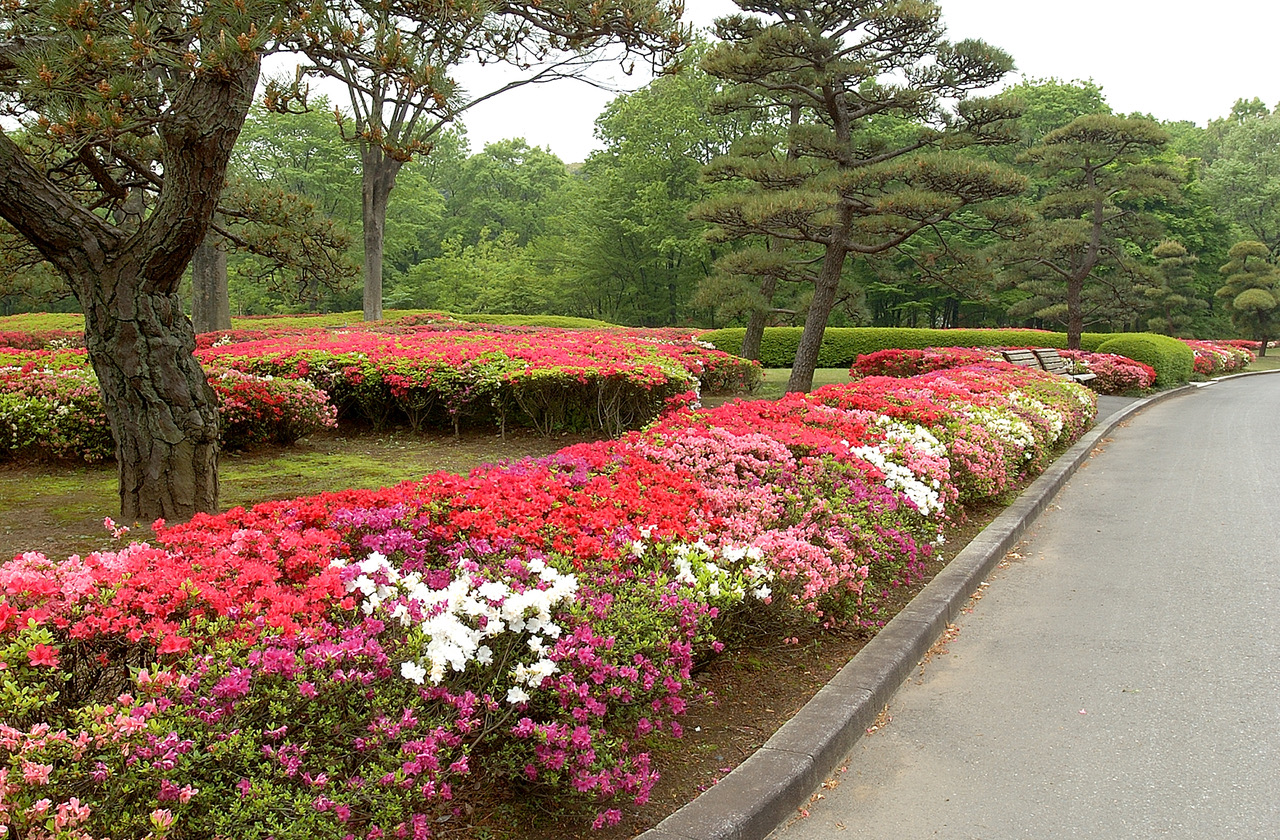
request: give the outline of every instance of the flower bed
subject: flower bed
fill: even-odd
[[[857,357],[850,373],[855,376],[881,376],[904,377],[976,364],[986,361],[999,361],[998,349],[944,347],[940,348],[883,350]],[[1088,383],[1092,389],[1101,394],[1116,394],[1147,389],[1153,386],[1156,376],[1154,369],[1144,363],[1113,354],[1060,350],[1060,355],[1069,362],[1073,373],[1093,372],[1096,378]]]
[[[887,349],[856,357],[850,372],[853,376],[880,376],[903,377],[913,376],[937,370],[947,369],[999,359],[998,351],[978,348],[943,347],[918,349]]]
[[[1184,341],[1192,348],[1195,355],[1193,371],[1204,376],[1214,376],[1228,374],[1243,370],[1257,358],[1254,352],[1241,343],[1208,341],[1188,339]],[[1256,342],[1251,343],[1257,347]]]
[[[759,365],[686,341],[652,340],[621,332],[577,330],[479,329],[445,330],[431,324],[382,332],[367,330],[304,333],[209,347],[197,352],[203,362],[257,373],[306,379],[325,390],[344,413],[361,416],[376,426],[402,421],[416,430],[430,425],[458,429],[462,424],[521,423],[546,433],[563,429],[596,429],[612,435],[644,424],[658,415],[670,398],[701,385],[706,392],[744,392],[759,382]]]
[[[0,421],[0,454],[83,460],[92,462],[114,457],[114,442],[94,373],[86,367],[85,351],[26,351],[0,347]],[[225,449],[243,449],[265,444],[289,444],[312,432],[336,426],[336,413],[323,392],[304,381],[250,375],[237,371],[213,371],[209,381],[219,402],[221,446]]]
[[[441,474],[377,491],[349,491],[259,505],[156,530],[156,541],[59,561],[29,552],[0,567],[0,690],[0,822],[13,836],[140,837],[145,836],[332,838],[426,837],[465,806],[468,785],[504,784],[596,804],[601,824],[617,818],[609,803],[620,795],[643,801],[656,777],[647,751],[654,738],[678,736],[695,664],[715,655],[747,625],[788,634],[800,623],[875,625],[889,592],[918,579],[955,501],[997,494],[1083,430],[1095,404],[1090,391],[1056,376],[987,363],[902,380],[876,377],[774,402],[736,402],[708,411],[676,410],[643,431],[461,476]]]

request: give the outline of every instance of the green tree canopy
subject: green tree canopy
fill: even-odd
[[[1280,249],[1280,113],[1272,114],[1261,108],[1248,110],[1238,119],[1232,120],[1223,128],[1217,158],[1205,169],[1204,178],[1207,193],[1221,214],[1253,240],[1262,242],[1273,251]]]

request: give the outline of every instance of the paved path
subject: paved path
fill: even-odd
[[[958,623],[959,635],[892,698],[889,725],[856,743],[845,770],[803,817],[776,831],[771,840],[1009,838],[1280,838],[1280,516],[1280,376],[1251,376],[1222,381],[1151,406],[1119,427],[1068,483],[1009,564],[991,576],[983,598]]]

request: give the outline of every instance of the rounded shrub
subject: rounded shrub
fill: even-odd
[[[1175,338],[1149,333],[1117,334],[1104,341],[1096,348],[1096,352],[1120,355],[1151,366],[1156,372],[1156,387],[1170,387],[1187,382],[1193,374],[1194,353],[1186,344]]]

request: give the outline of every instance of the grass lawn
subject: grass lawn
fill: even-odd
[[[292,447],[241,453],[222,453],[219,464],[220,498],[223,509],[352,488],[366,489],[387,486],[439,471],[464,473],[481,464],[544,455],[587,438],[579,435],[548,437],[518,429],[504,436],[476,431],[456,438],[449,434],[413,434],[403,431],[353,433],[344,431],[313,436]],[[35,550],[62,556],[105,548],[110,542],[102,526],[103,517],[118,517],[119,507],[115,462],[96,464],[0,463],[0,555],[6,559],[20,552]]]
[[[763,381],[753,396],[759,398],[775,399],[782,396],[791,372],[789,368],[765,368]],[[846,383],[850,381],[849,371],[845,368],[820,368],[815,370],[813,384],[814,389],[827,385],[838,383]]]

